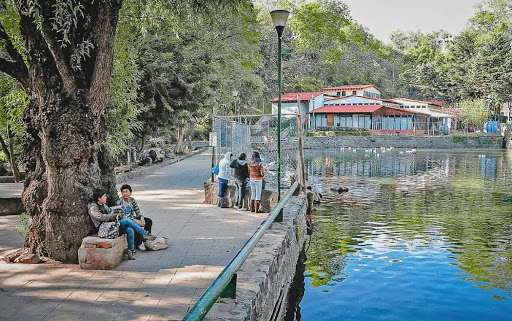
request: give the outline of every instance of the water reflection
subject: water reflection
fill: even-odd
[[[505,319],[512,311],[512,238],[511,182],[511,158],[507,151],[428,151],[384,150],[326,151],[319,153],[306,152],[306,164],[310,181],[323,191],[324,201],[314,216],[312,241],[307,253],[304,297],[301,303],[303,320],[366,320],[379,319],[402,320],[428,320],[436,319],[494,320]],[[330,191],[340,186],[347,187],[349,192],[341,194]],[[426,304],[428,313],[421,314]]]

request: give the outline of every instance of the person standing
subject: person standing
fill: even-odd
[[[231,170],[230,166],[232,159],[232,152],[227,152],[224,157],[219,163],[219,173],[217,174],[219,185],[218,196],[219,198],[217,206],[222,207],[228,207],[228,202],[226,197],[225,197],[228,185],[229,179],[232,179]]]
[[[249,173],[250,181],[251,195],[251,199],[250,203],[251,211],[256,213],[259,212],[259,207],[261,199],[263,179],[264,175],[264,170],[262,162],[260,156],[259,152],[254,151],[251,159],[248,164]]]
[[[245,197],[245,191],[247,183],[247,179],[249,178],[249,174],[248,167],[246,159],[246,153],[241,153],[238,159],[233,160],[230,166],[232,168],[234,168],[234,182],[236,187],[235,200],[235,206],[241,211],[245,211],[248,209],[245,207],[243,207],[243,201]]]
[[[125,217],[132,220],[150,234],[152,230],[152,221],[150,218],[142,216],[140,209],[136,200],[132,196],[132,189],[130,185],[124,183],[120,189],[122,197],[117,200],[116,205],[121,206],[125,213]],[[142,236],[136,232],[134,240],[135,242],[135,246],[138,250],[142,242]]]

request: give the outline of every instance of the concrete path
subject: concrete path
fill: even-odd
[[[8,198],[21,197],[21,195],[23,191],[23,183],[0,183],[0,198]]]
[[[82,271],[77,265],[61,264],[49,264],[29,265],[0,263],[0,320],[95,320],[181,320],[188,310],[256,230],[267,215],[220,208],[203,203],[204,197],[203,183],[210,176],[211,154],[206,152],[162,168],[150,175],[127,182],[133,187],[133,195],[139,203],[143,214],[153,219],[153,234],[171,237],[171,244],[168,249],[161,251],[137,251],[138,257],[133,261],[124,261],[114,271]],[[22,246],[23,237],[15,231],[19,216],[0,216],[0,252]]]

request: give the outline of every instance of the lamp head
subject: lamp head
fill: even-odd
[[[290,13],[286,10],[275,10],[270,12],[274,25],[278,34],[278,37],[281,38],[283,32]]]

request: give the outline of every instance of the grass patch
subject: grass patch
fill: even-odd
[[[468,138],[464,136],[454,136],[453,138],[453,142],[456,143],[462,143],[466,142]]]

